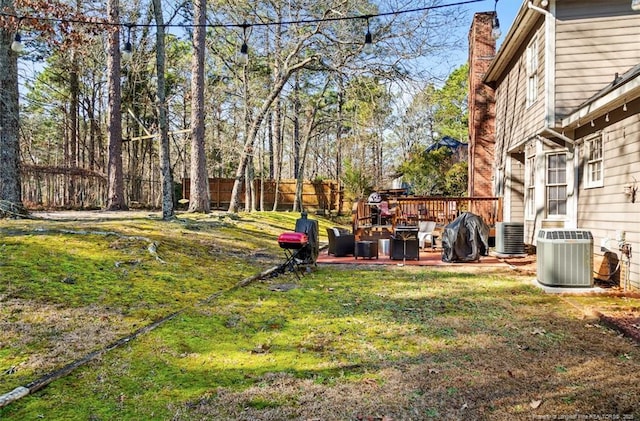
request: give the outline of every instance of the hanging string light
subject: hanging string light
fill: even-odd
[[[303,25],[315,23],[361,19],[367,19],[367,30],[364,47],[368,49],[373,46],[373,38],[369,26],[369,19],[375,17],[397,16],[410,13],[422,12],[483,2],[488,0],[459,0],[446,3],[410,9],[395,10],[373,14],[345,16],[328,18],[327,17],[296,20],[270,21],[257,22],[252,24],[244,23],[240,25],[233,23],[220,23],[203,25],[209,28],[226,28],[239,27],[243,29],[244,37],[238,58],[239,64],[248,60],[248,49],[246,37],[246,29],[252,26],[295,25]],[[40,16],[21,16],[0,11],[0,17],[14,18],[19,20],[26,19],[37,21],[55,22],[68,24],[93,25],[109,27],[127,27],[129,35],[132,27],[154,27],[156,24],[126,23],[116,23],[98,19],[94,20],[89,20],[73,18],[64,18]],[[122,49],[123,61],[132,51],[130,36]],[[493,22],[492,33],[497,39],[501,34],[496,13]],[[190,24],[164,24],[164,28],[193,28],[198,25]],[[21,48],[21,35],[17,32],[11,48]],[[496,6],[498,0],[495,0]]]
[[[124,47],[121,54],[123,63],[128,63],[132,58],[131,30],[132,26],[131,24],[127,24],[127,39],[124,45]]]
[[[631,5],[632,10],[636,11],[640,11],[640,0],[632,0]]]
[[[22,18],[19,18],[16,33],[13,41],[11,44],[11,50],[17,53],[18,53],[22,52],[24,48],[24,44],[22,42],[20,31],[20,27],[22,22]]]
[[[356,15],[327,18],[328,17],[293,20],[271,21],[256,22],[251,24],[221,23],[203,25],[209,28],[224,28],[260,26],[291,25],[303,25],[315,23],[373,18],[377,17],[396,16],[413,13],[467,5],[475,3],[485,2],[488,0],[460,0],[447,3],[409,9],[394,10],[390,11],[364,15]],[[10,18],[52,22],[118,27],[126,26],[139,27],[154,27],[158,25],[151,23],[146,24],[140,23],[131,24],[115,23],[102,20],[89,20],[73,18],[63,18],[29,15],[21,16],[14,14],[0,11],[0,16]],[[164,24],[164,28],[193,28],[199,25],[189,24]]]
[[[250,25],[245,21],[241,26],[243,30],[243,43],[241,46],[237,59],[239,65],[244,66],[248,64],[249,59],[248,55],[247,34],[246,35],[247,29]]]
[[[22,42],[21,35],[19,31],[15,33],[15,35],[14,39],[11,45],[11,50],[17,53],[18,53],[22,52],[24,48],[24,44]]]
[[[367,27],[367,31],[365,35],[364,47],[363,49],[365,53],[370,54],[373,52],[373,46],[372,35],[370,31],[369,18],[371,17],[367,16],[366,19]]]
[[[497,6],[498,0],[495,0],[494,9],[494,14],[492,22],[492,28],[491,35],[494,40],[495,40],[499,39],[502,33],[501,32],[500,25],[497,13]]]

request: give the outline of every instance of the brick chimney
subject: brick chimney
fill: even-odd
[[[494,90],[482,82],[484,76],[496,53],[496,44],[491,35],[494,12],[475,13],[469,34],[469,96],[468,100],[469,114],[469,125],[468,194],[473,197],[486,197],[494,195],[492,178],[494,173],[495,127],[495,105]]]

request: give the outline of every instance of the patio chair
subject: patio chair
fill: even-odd
[[[436,226],[436,221],[420,221],[419,224],[418,236],[419,244],[419,248],[423,249],[427,243],[428,243],[433,249],[435,245],[432,233]]]
[[[389,203],[386,201],[382,201],[380,204],[380,208],[379,210],[380,214],[381,224],[386,225],[387,225],[392,218],[392,214],[389,207]]]
[[[335,227],[333,228],[327,228],[327,232],[329,243],[328,254],[337,257],[341,257],[349,255],[354,255],[355,241],[355,236],[346,230]]]

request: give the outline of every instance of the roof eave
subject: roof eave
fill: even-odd
[[[636,74],[635,76],[624,83],[611,90],[606,94],[599,97],[582,105],[574,112],[562,120],[562,128],[567,129],[576,128],[580,126],[580,122],[590,121],[598,118],[615,109],[624,106],[625,102],[630,102],[640,96],[640,74]]]

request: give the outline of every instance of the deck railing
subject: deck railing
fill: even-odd
[[[416,224],[422,220],[435,220],[438,226],[444,226],[450,223],[459,215],[464,212],[471,212],[481,217],[491,228],[502,219],[502,198],[494,197],[399,197],[388,200],[392,216],[385,221],[394,226],[400,224]],[[353,204],[352,219],[353,229],[355,233],[358,229],[371,227],[380,224],[372,212],[372,205],[361,199]]]

